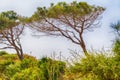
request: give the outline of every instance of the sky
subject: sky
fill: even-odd
[[[107,9],[105,11],[102,15],[101,23],[101,27],[100,28],[96,28],[93,32],[89,32],[85,33],[84,38],[86,44],[88,49],[103,50],[101,49],[109,50],[111,47],[113,43],[113,41],[115,37],[111,28],[109,27],[111,23],[114,23],[120,20],[120,0],[85,0],[76,0],[78,2],[82,1],[87,2],[87,3],[92,5],[101,6]],[[79,52],[81,51],[80,47],[79,46],[74,44],[68,40],[62,37],[36,37],[38,38],[31,36],[32,32],[31,34],[32,31],[28,29],[26,29],[24,37],[22,37],[21,41],[23,46],[24,52],[32,55],[38,58],[42,57],[43,56],[51,56],[52,53],[56,53],[58,56],[61,52],[63,56],[68,57],[69,57],[70,50],[75,50]],[[50,5],[50,3],[55,3],[59,2],[64,1],[68,3],[69,3],[75,0],[1,0],[0,1],[0,12],[11,10],[13,10],[19,14],[23,16],[30,16],[35,12],[37,7],[41,7],[45,6],[49,7]],[[10,49],[9,51],[11,51]]]

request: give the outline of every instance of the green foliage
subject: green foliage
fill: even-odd
[[[0,56],[8,54],[6,51],[0,51]]]
[[[95,54],[97,55],[93,54],[95,55],[89,55],[89,57],[84,58],[79,62],[74,64],[74,66],[71,66],[70,71],[71,69],[71,74],[72,72],[73,76],[72,78],[76,80],[78,79],[87,80],[118,80],[120,79],[119,75],[120,77],[120,71],[119,73],[120,68],[119,65],[120,67],[120,62],[115,60],[117,59],[114,57],[108,57],[102,54]]]
[[[12,11],[8,11],[0,13],[0,30],[3,30],[7,28],[14,27],[20,23],[16,20],[22,20],[23,18],[18,15],[17,14],[16,12]]]
[[[11,61],[18,59],[18,58],[15,54],[7,55],[8,54],[0,56],[0,60],[13,60]]]
[[[118,22],[113,24],[113,22],[110,27],[114,30],[115,34],[116,32],[117,34],[120,38],[120,21],[118,21]]]
[[[9,59],[7,60],[1,60],[0,63],[0,78],[3,77],[1,78],[8,79],[10,77],[8,76],[10,75],[6,74],[7,67],[12,64],[15,63]]]
[[[64,2],[60,2],[56,5],[49,8],[47,12],[47,16],[54,18],[58,18],[56,17],[63,15],[68,15],[68,16],[72,14],[73,14],[77,17],[78,16],[83,16],[91,13],[92,12],[98,11],[97,10],[101,7],[96,7],[89,5],[85,2],[80,2],[78,3],[74,1],[75,2],[73,2],[70,4],[68,4]]]
[[[43,7],[38,7],[36,12],[34,14],[30,19],[33,21],[36,21],[41,20],[45,18],[55,18],[56,19],[61,16],[61,17],[64,16],[68,16],[73,17],[70,15],[74,15],[73,14],[77,17],[78,17],[82,16],[87,15],[93,12],[97,12],[95,11],[102,9],[100,10],[104,10],[104,8],[97,6],[99,7],[92,6],[88,4],[85,2],[81,2],[77,3],[76,1],[71,2],[73,3],[68,4],[65,2],[60,2],[55,5],[52,3],[51,2],[51,6],[49,8]]]
[[[22,72],[17,72],[13,77],[11,80],[43,80],[45,79],[41,79],[39,75],[40,75],[40,71],[41,72],[39,68],[35,67],[32,68],[32,67],[28,68],[27,68],[21,71]],[[19,77],[18,78],[18,76],[19,76]]]
[[[115,54],[115,56],[119,62],[120,58],[120,21],[116,22],[118,23],[111,24],[111,26],[115,33],[118,33],[116,34],[117,36],[117,37],[114,44],[113,45],[113,51]]]
[[[48,13],[49,17],[54,17],[55,19],[55,17],[65,14],[63,15],[75,14],[76,16],[80,15],[79,16],[88,14],[92,11],[92,7],[85,2],[80,2],[78,3],[74,1],[75,2],[73,2],[70,4],[68,4],[64,2],[59,2],[57,5],[50,7]],[[53,15],[52,16],[52,14],[53,14]]]
[[[8,54],[4,55],[1,55],[0,58],[1,62],[0,63],[0,79],[11,80],[61,80],[61,77],[62,79],[65,71],[65,63],[61,61],[51,60],[53,59],[47,58],[43,58],[39,60],[37,60],[37,59],[33,57],[28,55],[24,55],[25,59],[24,58],[21,62],[17,57],[17,55],[13,54]]]
[[[37,62],[38,63],[36,59],[31,57],[31,58],[28,59],[26,58],[21,61],[21,68],[23,69],[31,67],[37,66]]]
[[[117,56],[120,61],[120,40],[118,39],[117,39],[114,44],[113,49],[114,54],[115,52],[116,58]]]
[[[8,79],[12,78],[10,77],[16,74],[16,72],[20,72],[21,71],[20,64],[21,63],[17,62],[15,63],[9,64],[6,68],[4,72],[4,73],[7,77]]]
[[[43,75],[40,77],[44,77],[44,80],[60,80],[60,78],[64,75],[65,67],[65,63],[60,61],[53,60],[49,58],[43,58],[39,61],[39,65],[38,65],[41,70],[41,71]]]
[[[4,78],[5,80],[10,80],[14,74],[15,75],[17,72],[20,72],[22,70],[28,67],[27,66],[25,68],[23,68],[23,62],[21,62],[18,58],[16,54],[6,54],[6,55],[2,55],[2,56],[0,56],[0,60],[2,61],[0,62],[0,79],[1,77]],[[26,54],[25,57],[27,57],[28,59],[33,59],[32,61],[34,61],[33,57],[27,56]],[[30,58],[29,57],[30,57]],[[24,60],[23,60],[24,61]],[[30,63],[31,63],[31,62]]]
[[[17,20],[18,18],[18,16],[16,12],[12,11],[5,11],[7,12],[2,12],[1,15],[11,20]]]
[[[10,27],[14,24],[14,21],[9,19],[9,18],[6,17],[0,14],[0,30],[3,29]]]
[[[87,57],[83,58],[78,62],[76,62],[72,65],[68,67],[66,67],[66,63],[61,61],[51,59],[51,58],[44,57],[44,58],[38,60],[31,56],[25,55],[23,56],[26,57],[26,58],[21,61],[17,58],[14,58],[18,56],[17,55],[9,54],[4,55],[0,56],[0,61],[1,59],[0,66],[0,79],[5,80],[40,80],[120,80],[120,64],[118,55],[109,56],[103,55],[104,53],[102,54],[91,54]]]

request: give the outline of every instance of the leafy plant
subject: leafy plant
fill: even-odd
[[[0,51],[0,56],[8,54],[6,51]]]
[[[78,63],[74,63],[74,65],[70,67],[71,73],[72,75],[73,73],[73,77],[72,78],[76,80],[78,79],[87,80],[118,80],[120,79],[119,75],[120,77],[120,71],[119,73],[120,68],[119,65],[120,67],[120,62],[115,60],[117,59],[114,57],[108,57],[102,54],[91,54],[93,55],[89,55],[89,57],[83,58]]]

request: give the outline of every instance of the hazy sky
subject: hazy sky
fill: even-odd
[[[92,5],[98,5],[106,8],[106,11],[102,14],[103,17],[101,21],[102,24],[100,28],[95,29],[94,32],[89,32],[85,34],[84,38],[88,49],[92,48],[97,50],[101,50],[102,48],[107,49],[111,48],[112,43],[114,36],[111,29],[109,27],[110,23],[115,22],[119,20],[120,20],[120,0],[86,0],[75,0],[78,1],[83,1],[87,2]],[[26,30],[26,35],[22,39],[23,48],[25,53],[30,53],[35,56],[38,57],[49,55],[55,51],[57,53],[62,52],[64,56],[69,56],[68,52],[70,51],[67,49],[70,49],[80,51],[79,46],[75,45],[68,40],[64,38],[60,38],[52,37],[53,38],[47,37],[33,38],[33,37],[29,35],[31,34],[29,30]],[[47,6],[47,8],[50,4],[51,3],[56,3],[61,1],[65,1],[69,3],[70,2],[75,1],[73,0],[0,0],[0,12],[9,10],[13,10],[17,12],[19,14],[25,16],[30,16],[35,12],[37,7],[43,6]]]

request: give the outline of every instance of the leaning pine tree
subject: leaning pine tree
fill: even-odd
[[[68,4],[64,2],[60,2],[57,4],[56,5],[52,4],[51,5],[49,8],[43,7],[41,7],[37,8],[37,10],[29,20],[30,22],[29,21],[28,25],[40,32],[42,32],[46,34],[46,35],[61,36],[65,37],[66,38],[76,44],[80,46],[82,49],[85,55],[87,56],[88,54],[83,36],[84,32],[87,31],[91,30],[96,27],[98,27],[99,22],[100,20],[99,16],[103,13],[105,9],[101,7],[97,6],[92,6],[88,4],[85,2],[80,2],[78,3],[74,1],[75,2],[71,2],[73,3]]]
[[[23,55],[23,51],[22,46],[20,41],[20,37],[23,32],[24,28],[24,27],[21,22],[20,19],[23,19],[19,17],[21,16],[19,16],[13,11],[8,11],[6,12],[2,12],[0,15],[0,44],[3,44],[3,47],[0,49],[14,49],[16,52],[20,60],[22,60],[24,58]]]

